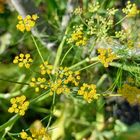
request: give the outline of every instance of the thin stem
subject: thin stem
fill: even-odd
[[[44,96],[47,97],[45,96],[49,97],[49,94],[45,94],[49,92],[49,90],[45,92],[39,96],[38,96],[35,98],[31,100],[30,99],[30,103],[37,102],[37,100],[41,101],[40,100],[42,101],[42,98],[45,99],[43,98]]]
[[[70,67],[69,68],[69,69],[73,69],[87,62],[89,62],[90,59],[88,58],[85,59],[75,64]]]
[[[98,95],[102,95],[106,97],[106,96],[113,97],[117,97],[115,96],[119,97],[123,95],[120,94],[116,94],[108,93],[109,94],[104,93],[102,94],[96,94]]]
[[[81,71],[93,66],[99,63],[99,61],[96,62],[91,64],[85,67],[78,70],[79,71]]]
[[[54,107],[55,101],[55,92],[53,95],[53,99],[52,103],[51,112],[48,123],[46,129],[47,127],[47,130],[50,125],[52,119]]]
[[[18,82],[6,79],[4,79],[0,78],[1,81],[9,82],[12,83],[25,85],[30,85],[28,83]]]
[[[8,126],[9,128],[19,119],[19,115],[14,115],[14,116],[7,121],[7,122],[0,126],[0,132],[7,128]]]
[[[98,57],[88,58],[88,57],[83,60],[75,64],[70,67],[69,68],[69,69],[73,69],[81,65],[90,61],[92,62],[93,61],[97,61],[98,59]]]
[[[81,21],[83,22],[83,24],[87,26],[88,27],[89,27],[87,23],[85,22],[81,16],[79,16]]]
[[[98,81],[96,85],[98,88],[100,87],[107,77],[108,75],[107,74],[103,74],[99,80]]]
[[[140,68],[136,66],[123,64],[123,68],[121,63],[113,62],[109,64],[111,66],[120,68],[121,66],[123,70],[130,72],[139,73],[140,69]]]
[[[127,16],[124,17],[113,26],[115,26],[122,22]]]
[[[53,70],[54,73],[56,69],[59,64],[60,59],[62,52],[64,44],[66,39],[66,35],[68,31],[68,26],[65,32],[65,35],[64,35],[62,40],[58,48],[55,60]]]
[[[45,62],[43,57],[42,56],[41,52],[40,51],[36,41],[33,35],[31,35],[33,41],[37,50],[40,57],[43,63]]]
[[[62,59],[60,63],[60,65],[62,65],[64,60],[73,47],[72,45],[65,54]]]

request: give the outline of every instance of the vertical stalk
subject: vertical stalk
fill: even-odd
[[[66,39],[66,35],[68,31],[68,26],[67,28],[64,35],[62,40],[58,48],[55,60],[53,69],[53,73],[54,73],[59,64],[61,55],[62,53],[63,47]]]
[[[33,35],[31,35],[33,41],[37,50],[40,57],[43,63],[45,62],[43,57],[40,51],[36,41]]]

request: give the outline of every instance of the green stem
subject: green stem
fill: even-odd
[[[7,122],[0,126],[0,132],[6,129],[7,127],[7,129],[11,127],[19,118],[19,115],[14,115],[14,116],[7,121]]]
[[[4,94],[6,93],[0,93],[0,98],[4,99],[8,99],[9,98],[14,97],[21,94],[21,91],[16,91],[18,92],[8,93]]]
[[[105,120],[104,111],[105,113],[104,106],[105,102],[103,98],[102,97],[98,99],[96,103],[96,111],[97,109],[96,116],[96,122],[100,122],[101,123],[97,123],[96,126],[97,130],[101,131],[102,130],[103,130],[105,124]]]
[[[89,27],[87,23],[85,22],[81,16],[79,16],[81,21],[83,22],[83,24],[87,26],[88,27]]]
[[[139,73],[140,71],[140,67],[129,65],[123,64],[123,68],[122,65],[122,64],[117,62],[113,62],[109,64],[111,66],[121,68],[121,66],[123,70],[130,72]]]
[[[45,62],[43,57],[42,56],[41,52],[40,51],[36,41],[33,35],[31,35],[33,41],[37,50],[40,57],[43,63]]]
[[[78,70],[79,71],[81,71],[93,66],[99,63],[99,61],[96,62],[91,64],[85,67]]]
[[[124,17],[113,26],[115,26],[122,22],[127,16]]]
[[[107,77],[108,75],[107,74],[103,74],[99,80],[98,81],[96,85],[98,88],[100,87]]]
[[[65,58],[71,50],[73,47],[72,45],[65,54],[62,59],[60,63],[61,66]]]
[[[39,102],[45,99],[45,98],[50,96],[51,95],[47,94],[49,91],[50,90],[47,91],[42,94],[31,100],[30,99],[30,103]]]
[[[9,82],[12,83],[25,85],[30,85],[28,83],[18,82],[6,79],[4,79],[0,78],[1,81]]]
[[[66,39],[66,35],[68,31],[68,26],[67,28],[64,35],[62,40],[58,48],[55,60],[53,70],[54,73],[59,64],[60,59],[62,52],[64,44]]]
[[[46,128],[48,129],[50,125],[52,119],[54,107],[55,101],[55,96],[56,96],[54,92],[53,96],[53,100],[52,103],[51,112],[48,123]]]
[[[89,58],[88,57],[83,60],[75,64],[70,67],[69,68],[69,69],[73,69],[87,62],[91,62],[89,61],[93,62],[91,61],[97,61],[99,59],[97,57]]]

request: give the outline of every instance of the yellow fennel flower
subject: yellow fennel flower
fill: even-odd
[[[83,10],[81,9],[83,8],[77,7],[74,11],[73,13],[76,15],[81,15]]]
[[[125,13],[127,17],[133,17],[140,13],[140,11],[138,9],[136,4],[134,2],[133,4],[129,1],[128,1],[126,6],[127,7],[122,9],[123,13]]]
[[[87,39],[85,35],[84,37],[83,26],[84,25],[79,25],[81,26],[75,26],[73,27],[74,29],[75,30],[71,33],[70,38],[67,39],[67,43],[70,44],[70,43],[74,43],[74,45],[79,46],[85,46],[87,43]]]
[[[112,48],[106,48],[108,49],[103,48],[99,48],[98,51],[99,54],[98,57],[100,61],[104,66],[104,67],[108,67],[110,62],[114,61],[113,60],[117,58],[116,54],[113,53],[111,49]]]
[[[63,93],[65,94],[70,93],[70,89],[69,86],[77,87],[79,85],[80,77],[80,73],[78,71],[74,71],[76,72],[70,70],[66,67],[59,67],[56,73],[55,72],[55,76],[58,78],[56,80],[52,81],[49,82],[50,91],[50,95],[53,95],[53,93],[59,94],[58,95]]]
[[[98,99],[98,97],[96,93],[96,85],[92,84],[89,85],[89,84],[84,83],[80,88],[78,91],[78,95],[82,95],[85,100],[90,103],[92,100],[97,99]]]
[[[27,139],[28,135],[24,130],[20,133],[20,137],[23,139]]]
[[[30,130],[30,135],[29,135],[23,130],[20,134],[21,139],[30,140],[51,140],[51,138],[48,133],[46,128],[42,125],[41,121],[38,120],[36,121],[31,125]]]
[[[132,104],[140,103],[140,89],[137,88],[137,87],[129,85],[130,84],[125,84],[120,88],[118,90],[118,94],[121,94],[127,101],[128,99],[128,103],[129,102]]]
[[[16,56],[14,60],[13,61],[14,64],[17,64],[18,62],[18,66],[21,67],[25,66],[26,68],[30,68],[30,65],[33,61],[31,57],[30,58],[30,54],[21,54],[23,53],[19,54],[19,56]]]
[[[25,115],[25,111],[27,110],[29,105],[29,101],[26,101],[26,96],[22,95],[22,96],[14,98],[13,97],[10,101],[12,105],[8,110],[9,113],[16,113],[22,116]]]
[[[31,79],[30,86],[35,88],[35,92],[39,92],[41,88],[42,89],[47,89],[46,80],[46,78],[40,78],[42,77],[34,78],[34,77]]]
[[[17,18],[18,20],[18,24],[16,25],[17,29],[21,31],[22,32],[24,32],[26,30],[27,31],[31,31],[31,30],[35,25],[36,21],[39,17],[35,14],[31,15],[33,16],[27,15],[24,19],[20,14]]]
[[[42,63],[40,66],[40,73],[43,75],[47,74],[51,74],[53,69],[53,66],[49,64],[48,65],[48,61],[45,61],[43,65]]]

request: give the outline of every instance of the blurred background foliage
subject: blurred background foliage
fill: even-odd
[[[69,96],[61,96],[56,98],[56,100],[52,122],[50,132],[53,140],[124,140],[140,140],[140,109],[139,105],[131,105],[126,101],[120,97],[114,97],[102,98],[96,102],[89,104],[82,100]],[[33,43],[28,33],[23,34],[16,30],[17,17],[18,13],[10,0],[4,1],[0,1],[0,9],[3,5],[3,9],[0,13],[0,115],[0,125],[7,121],[12,115],[6,112],[9,106],[9,97],[19,95],[24,92],[30,99],[34,96],[34,90],[30,89],[27,85],[20,85],[15,83],[15,81],[20,82],[29,81],[30,77],[34,75],[32,71],[22,70],[13,64],[12,63],[14,57],[20,53],[30,53],[34,58],[33,72],[37,71],[40,60]],[[56,50],[64,34],[65,29],[68,25],[67,20],[69,23],[71,15],[70,12],[78,6],[82,7],[83,9],[87,9],[87,4],[93,0],[34,0],[34,6],[38,9],[38,13],[41,20],[38,24],[39,35],[38,40],[39,47],[43,55],[45,60],[49,60],[50,63],[54,62]],[[32,105],[28,111],[26,116],[19,119],[14,125],[10,132],[14,134],[21,131],[22,129],[26,129],[36,120],[41,120],[44,125],[48,123],[48,116],[50,113],[52,98],[50,97]],[[98,67],[90,68],[81,73],[84,81],[88,81],[90,83],[96,83],[99,79],[98,87],[98,91],[104,91],[111,85],[116,78],[117,68],[104,69],[100,64]],[[97,0],[102,6],[102,10],[104,13],[107,8],[115,7],[121,9],[124,7],[127,1],[113,0]],[[64,65],[69,66],[82,60],[80,47],[79,49],[73,48],[70,54],[64,62]],[[10,133],[5,138],[6,140],[15,139]],[[122,17],[122,14],[117,14],[115,18],[119,21]],[[140,0],[131,0],[134,2],[140,7]],[[132,75],[128,72],[123,74],[122,79],[126,79],[125,75]],[[40,39],[49,46],[44,46],[39,40]],[[74,19],[71,24],[76,23],[78,19]],[[25,9],[29,0],[25,0]],[[0,131],[0,137],[2,137],[4,131]],[[121,29],[121,24],[116,27]],[[64,49],[64,54],[67,50],[67,45],[66,44],[66,50]],[[102,82],[101,75],[104,80]],[[120,83],[117,83],[118,88]]]

